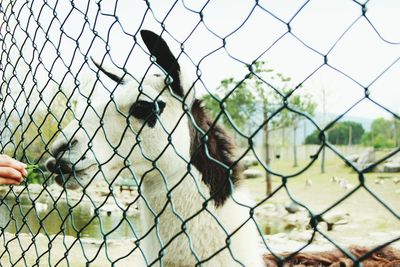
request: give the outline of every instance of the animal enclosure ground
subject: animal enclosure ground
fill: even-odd
[[[315,214],[317,214],[326,210],[349,193],[359,185],[358,174],[345,165],[343,161],[338,158],[326,162],[326,170],[324,174],[321,174],[320,167],[320,161],[318,160],[306,171],[300,175],[289,179],[287,186],[290,193],[294,199],[307,207]],[[362,187],[329,211],[332,213],[349,214],[348,223],[341,225],[334,226],[332,231],[326,232],[329,237],[336,241],[341,241],[347,243],[359,240],[365,240],[367,235],[373,233],[377,234],[382,233],[386,233],[400,229],[400,221]],[[396,177],[400,177],[400,173],[369,173],[365,175],[365,185],[390,207],[397,215],[400,211],[400,184]],[[247,179],[243,182],[249,189],[257,200],[264,199],[266,190],[265,178]],[[265,203],[284,205],[291,202],[289,197],[285,190],[281,189]],[[300,168],[293,168],[293,162],[282,160],[275,160],[271,165],[272,169],[285,170],[285,173],[292,173]],[[281,179],[275,176],[272,178],[274,190],[281,185]],[[300,161],[299,166],[306,166],[306,161]],[[266,222],[260,217],[260,224],[265,226]]]

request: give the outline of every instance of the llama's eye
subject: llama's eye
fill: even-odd
[[[157,101],[157,107],[155,103],[156,102],[151,102],[139,100],[139,101],[135,102],[130,109],[129,114],[133,116],[138,119],[146,121],[150,127],[154,127],[156,123],[157,117],[156,119],[156,115],[160,115],[163,111],[165,107],[165,103],[162,101]]]

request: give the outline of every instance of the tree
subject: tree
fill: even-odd
[[[267,121],[276,103],[277,97],[272,95],[272,87],[263,82],[261,77],[274,73],[272,69],[266,69],[263,61],[256,62],[252,65],[253,69],[243,80],[236,80],[233,78],[224,79],[216,92],[216,97],[206,95],[203,99],[206,105],[211,111],[214,116],[218,116],[221,111],[221,102],[225,104],[225,109],[234,123],[241,129],[250,129],[254,125],[262,125],[264,136],[265,163],[268,167],[270,163],[269,134],[269,124]],[[271,174],[266,170],[267,195],[272,192]],[[257,111],[261,113],[261,120],[257,122],[257,118],[254,115]],[[230,124],[225,116],[223,123],[230,126]],[[274,75],[269,75],[271,79],[275,79]],[[281,80],[284,76],[275,76]]]
[[[320,144],[321,142],[319,138],[320,131],[319,130],[315,130],[305,138],[304,144],[308,145],[311,144]]]
[[[362,136],[363,135],[365,131],[362,125],[359,123],[352,121],[346,121],[342,122],[338,122],[328,131],[329,133],[328,139],[330,143],[335,144],[341,145],[345,145],[360,144]]]
[[[396,133],[397,126],[396,123],[398,123],[396,119],[392,120],[381,118],[376,118],[372,123],[370,132],[365,133],[361,140],[364,145],[372,146],[375,148],[391,148],[395,147],[397,138]]]
[[[346,145],[359,144],[361,143],[361,139],[365,131],[361,124],[353,121],[344,121],[335,123],[333,127],[328,130],[328,141],[333,144],[338,145]],[[320,131],[315,129],[310,135],[305,138],[305,144],[321,144],[319,137]]]
[[[281,110],[276,114],[273,112],[283,107],[284,98],[288,97],[288,107],[292,108],[301,112],[312,113],[315,108],[315,103],[311,101],[311,97],[302,95],[292,95],[293,91],[288,83],[292,80],[280,73],[275,73],[273,69],[266,68],[264,61],[258,61],[251,65],[251,72],[242,80],[237,81],[233,78],[224,79],[218,89],[215,96],[206,95],[203,99],[207,107],[211,110],[213,115],[216,116],[221,112],[221,103],[224,103],[224,109],[229,115],[233,122],[241,129],[251,129],[255,125],[262,126],[264,135],[265,162],[268,167],[270,165],[269,132],[277,128],[290,126],[297,130],[299,121],[301,120],[299,115],[290,111],[286,108]],[[272,193],[271,175],[267,170],[266,173],[267,194]],[[225,115],[222,123],[229,125],[231,124]],[[278,85],[273,86],[265,81],[272,81]],[[261,116],[253,116],[257,112],[261,113]]]
[[[321,91],[322,93],[321,97],[322,107],[322,111],[323,121],[322,121],[324,128],[326,125],[326,117],[327,101],[327,92],[325,88],[323,87]],[[321,173],[325,173],[325,169],[326,153],[326,148],[324,145],[322,149],[321,162]]]
[[[285,109],[281,111],[279,123],[284,127],[292,127],[293,131],[293,149],[294,161],[293,166],[296,167],[298,166],[297,155],[297,142],[296,138],[297,134],[297,130],[300,122],[303,118],[302,116],[295,112],[288,110],[290,109]],[[312,99],[310,95],[292,95],[289,99],[289,107],[294,109],[299,112],[304,113],[308,115],[313,115],[316,107],[316,103]],[[283,92],[287,95],[293,92],[289,90],[288,92]]]
[[[229,78],[221,81],[220,85],[217,90],[217,95],[215,96],[208,94],[203,97],[203,100],[213,116],[213,117],[217,117],[221,111],[221,103],[224,103],[224,109],[226,112],[232,119],[236,126],[238,126],[241,131],[244,131],[248,125],[247,125],[256,110],[255,102],[255,98],[253,94],[247,89],[247,84],[245,81],[241,82],[236,82],[233,78]],[[224,112],[222,119],[223,124],[230,126],[230,122]]]
[[[394,133],[393,131],[394,136],[394,139],[395,147],[398,147],[400,144],[400,134],[399,136],[400,129],[400,121],[395,115],[393,118],[394,128]]]

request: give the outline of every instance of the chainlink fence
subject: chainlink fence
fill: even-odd
[[[118,91],[123,85],[114,82],[100,71],[92,60],[119,77],[129,78],[141,85],[155,61],[142,41],[140,30],[152,30],[164,38],[188,75],[191,91],[196,87],[197,98],[202,98],[215,120],[208,125],[223,124],[238,146],[232,165],[245,161],[258,167],[246,173],[261,177],[244,181],[256,202],[248,208],[248,221],[257,222],[263,252],[276,256],[279,265],[299,252],[338,249],[360,266],[363,260],[384,246],[397,244],[399,232],[398,180],[382,170],[382,166],[399,152],[397,135],[399,116],[395,103],[398,83],[400,38],[392,38],[391,30],[397,22],[391,15],[400,9],[394,2],[364,1],[298,1],[277,4],[270,1],[135,1],[0,1],[1,79],[0,104],[0,152],[31,165],[25,182],[18,186],[1,185],[0,212],[0,266],[133,266],[143,257],[148,265],[163,266],[166,250],[176,237],[183,236],[189,241],[186,249],[197,255],[191,244],[194,238],[185,232],[186,224],[205,211],[210,200],[205,197],[197,213],[181,215],[178,211],[174,213],[183,230],[167,241],[157,234],[160,247],[157,260],[148,262],[141,241],[149,234],[143,229],[138,202],[148,203],[141,187],[149,173],[158,172],[164,179],[165,206],[170,205],[172,195],[186,184],[181,181],[170,189],[158,158],[139,144],[154,123],[164,123],[162,114],[155,122],[145,121],[138,132],[129,126],[129,118],[109,120],[105,110],[115,109],[121,117],[124,113]],[[359,154],[366,150],[360,146],[340,146],[327,136],[336,125],[364,111],[377,113],[390,118],[394,126],[389,130],[394,136],[392,147],[388,149],[374,150],[375,157],[361,164],[350,156],[355,150]],[[48,172],[44,163],[57,152],[67,153],[79,138],[85,138],[84,156],[69,155],[73,165],[70,176]],[[78,183],[78,190],[69,190],[64,181],[81,175],[78,167],[85,164],[86,154],[95,156],[88,183]],[[173,138],[175,130],[164,126],[166,147],[172,147],[177,155],[169,164],[184,156],[176,145],[186,140]],[[142,176],[138,178],[135,163],[124,158],[140,150],[143,159],[151,163]],[[229,247],[233,233],[227,233],[225,246],[203,258],[196,257],[197,265],[202,265]],[[358,259],[348,251],[348,245],[370,245],[370,251]],[[129,144],[106,134],[119,127],[134,139]],[[329,214],[344,206],[354,210],[335,221],[328,221]],[[316,144],[304,147],[302,138],[316,130]],[[192,117],[183,97],[174,96],[174,101],[182,101],[182,118]],[[107,166],[118,160],[124,164],[109,177]],[[190,160],[186,158],[188,174],[180,174],[183,180],[193,177]],[[195,127],[203,143],[208,141],[207,130]],[[154,211],[153,228],[157,230],[162,211]],[[349,179],[339,178],[336,172],[343,164]],[[88,118],[95,119],[97,126],[91,129],[85,128]],[[54,150],[54,144],[63,136],[67,142]],[[327,104],[334,108],[336,115],[324,111]],[[377,225],[368,228],[371,218],[378,219]],[[374,243],[372,231],[381,233]],[[203,161],[219,162],[209,155]],[[295,232],[301,236],[294,241],[290,234]],[[271,182],[267,196],[265,178]],[[94,137],[103,134],[100,146]],[[153,112],[163,112],[159,103]],[[340,224],[350,218],[342,230]],[[290,204],[283,208],[283,199]],[[234,166],[224,166],[229,172]],[[106,150],[95,150],[98,145]],[[356,233],[365,226],[367,230]],[[291,252],[284,257],[281,252]],[[99,110],[97,103],[104,103]]]

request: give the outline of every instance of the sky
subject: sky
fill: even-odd
[[[149,1],[150,10],[145,1],[118,0],[86,1],[59,1],[49,0],[45,5],[43,1],[11,2],[3,1],[0,20],[8,21],[0,27],[0,36],[3,40],[1,64],[6,76],[15,71],[18,78],[12,81],[14,90],[21,84],[36,91],[42,91],[44,102],[49,101],[54,93],[54,84],[61,84],[67,95],[71,93],[78,80],[82,84],[88,84],[96,78],[94,65],[90,63],[89,56],[103,62],[108,68],[120,72],[124,66],[138,81],[145,73],[150,63],[149,57],[138,32],[143,28],[159,33],[166,29],[162,35],[176,55],[180,54],[179,60],[186,74],[192,77],[200,76],[201,80],[196,85],[198,95],[215,91],[221,80],[230,77],[242,80],[248,72],[247,65],[256,60],[266,61],[269,68],[292,78],[292,86],[303,85],[295,94],[311,94],[318,104],[317,112],[322,112],[322,90],[326,95],[325,109],[327,113],[338,114],[345,112],[357,101],[362,101],[347,113],[349,117],[377,118],[383,116],[388,118],[392,115],[365,98],[364,88],[369,87],[371,99],[399,114],[400,81],[400,0],[372,0],[367,2],[362,16],[364,1],[336,0],[263,0],[258,2],[246,0],[221,0]],[[104,88],[96,89],[93,97],[103,97],[115,85],[103,78]],[[88,95],[88,91],[82,90],[79,94]],[[29,96],[19,98],[23,103]],[[24,60],[16,56],[22,52]],[[7,57],[10,62],[7,68]],[[48,82],[50,77],[54,82]]]

